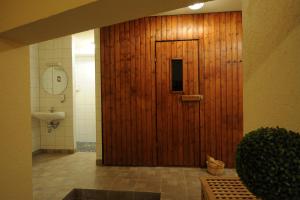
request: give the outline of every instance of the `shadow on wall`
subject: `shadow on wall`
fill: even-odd
[[[262,64],[279,45],[287,38],[290,33],[300,22],[300,17],[299,13],[300,5],[300,1],[296,0],[279,0],[274,3],[269,3],[265,1],[255,0],[245,0],[243,2],[243,11],[248,11],[243,13],[243,28],[246,33],[244,36],[244,41],[243,43],[244,49],[248,49],[244,53],[244,62],[247,62],[247,69],[245,66],[245,74],[250,75],[245,77],[246,81],[251,74],[255,72],[254,68],[259,69],[254,66]],[[255,55],[255,64],[248,58],[248,54]],[[255,46],[250,44],[255,43]],[[264,42],[257,42],[262,41]]]
[[[24,44],[20,43],[18,43],[8,40],[1,38],[0,39],[0,52],[2,52],[17,48],[24,46]]]

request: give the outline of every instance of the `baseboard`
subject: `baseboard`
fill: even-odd
[[[32,152],[32,156],[35,156],[40,154],[43,153],[41,149],[39,149],[37,150]]]
[[[98,166],[102,166],[103,164],[102,159],[97,159],[96,162],[97,167]]]
[[[42,153],[55,153],[68,154],[72,154],[76,152],[76,150],[72,149],[40,149]]]

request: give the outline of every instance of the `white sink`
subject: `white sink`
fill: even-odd
[[[61,120],[65,119],[65,112],[33,112],[32,115],[32,117],[42,120],[49,121],[57,120]]]

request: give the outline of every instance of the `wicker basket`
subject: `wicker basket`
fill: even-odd
[[[224,172],[225,163],[219,160],[215,160],[213,157],[207,156],[207,169],[209,173],[213,175],[218,176],[222,175]]]

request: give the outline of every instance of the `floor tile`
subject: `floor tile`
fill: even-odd
[[[90,189],[99,189],[121,191],[157,192],[161,194],[161,200],[201,200],[201,186],[199,176],[210,176],[205,169],[195,168],[167,167],[118,167],[96,166],[95,162],[96,156],[94,152],[78,152],[70,155],[54,154],[41,154],[33,157],[33,164],[32,171],[34,200],[60,200],[70,192],[73,188]],[[226,169],[224,176],[236,176],[235,169]]]

